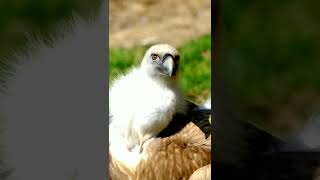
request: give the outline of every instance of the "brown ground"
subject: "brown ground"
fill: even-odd
[[[147,45],[155,43],[163,42],[171,44],[174,46],[178,46],[187,40],[198,37],[199,36],[211,32],[211,0],[109,0],[109,47],[130,47],[140,45]]]

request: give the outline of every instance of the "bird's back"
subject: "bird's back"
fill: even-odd
[[[138,179],[136,180],[149,179],[165,180],[172,179],[187,179],[198,169],[211,164],[211,139],[210,137],[206,139],[204,134],[197,126],[192,123],[187,124],[181,131],[169,137],[161,138],[157,138],[149,144],[144,150],[142,159],[134,169],[112,159],[112,154],[109,163],[109,170],[111,179],[115,180]]]

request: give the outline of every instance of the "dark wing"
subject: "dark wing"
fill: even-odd
[[[192,122],[201,129],[207,139],[210,135],[212,130],[210,121],[209,121],[211,114],[211,110],[207,109],[203,109],[199,106],[187,100],[187,106],[188,106],[186,114],[177,113],[174,115],[172,120],[167,127],[163,131],[158,134],[158,137],[167,137],[172,135],[178,132],[183,128],[190,122]]]
[[[191,123],[192,122],[196,125],[201,129],[201,131],[205,133],[205,137],[208,138],[210,135],[212,130],[210,120],[212,114],[211,109],[203,109],[201,108],[197,105],[189,101],[187,101],[188,105],[188,110],[187,117],[188,115],[191,119]]]

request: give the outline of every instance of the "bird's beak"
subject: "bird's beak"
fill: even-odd
[[[174,76],[175,68],[175,64],[172,56],[170,56],[166,58],[163,63],[164,73],[170,77],[172,77],[173,74]]]

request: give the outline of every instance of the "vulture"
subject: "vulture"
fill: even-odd
[[[131,70],[128,74],[119,77],[111,83],[109,94],[109,168],[110,178],[115,180],[136,179],[189,179],[192,175],[194,179],[204,176],[211,177],[207,170],[211,163],[210,109],[208,109],[208,102],[202,106],[198,106],[184,98],[182,93],[178,85],[179,69],[179,55],[176,49],[167,44],[157,44],[149,48],[146,52],[140,66]],[[191,174],[198,170],[194,175]]]

